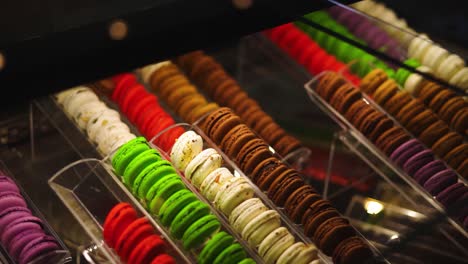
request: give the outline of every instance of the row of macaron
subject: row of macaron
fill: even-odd
[[[152,215],[156,216],[167,229],[173,238],[182,241],[183,247],[187,250],[199,250],[203,251],[207,241],[221,229],[221,224],[216,216],[212,214],[210,206],[202,201],[188,189],[170,162],[163,159],[158,151],[151,148],[142,136],[128,142],[118,149],[111,162],[116,174],[122,177],[122,180]],[[247,258],[244,248],[238,243],[233,243],[229,247],[229,253],[210,254],[209,258],[216,263],[235,263],[239,262],[250,263],[254,260]],[[202,263],[209,263],[199,253],[198,261]]]
[[[330,53],[335,55],[340,60],[345,63],[351,63],[350,70],[354,73],[361,77],[365,75],[374,67],[380,68],[392,75],[394,74],[394,70],[385,62],[357,47],[320,30],[314,28],[302,22],[296,22],[295,25],[299,27],[302,31],[306,32],[310,37],[314,39],[316,43]],[[336,21],[325,11],[316,11],[303,16],[309,20],[318,23],[346,37],[362,44],[366,45],[365,41],[356,37],[345,27]]]
[[[185,177],[190,180],[193,185],[229,219],[229,223],[254,249],[258,249],[258,253],[263,259],[265,263],[318,263],[317,256],[317,248],[313,245],[306,245],[302,242],[295,242],[295,238],[285,227],[281,226],[280,216],[277,211],[269,209],[255,194],[254,188],[241,176],[235,176],[226,168],[222,166],[222,156],[210,147],[203,150],[203,138],[193,131],[187,131],[176,141],[170,154],[171,160],[177,168],[185,172]]]
[[[257,101],[248,95],[248,94],[237,82],[237,81],[228,74],[220,63],[213,57],[206,54],[202,51],[196,51],[179,56],[175,61],[176,63],[198,87],[202,89],[205,93],[209,97],[221,106],[229,107],[250,127],[269,143],[280,155],[285,156],[304,146],[299,140],[288,133],[276,123],[270,115],[265,112]],[[275,131],[274,136],[270,131]]]
[[[60,249],[58,241],[44,230],[44,222],[39,218],[34,216],[16,184],[12,179],[0,172],[0,241],[2,246],[10,256],[16,263],[25,264],[35,260],[39,263],[43,263],[45,259],[53,259],[56,250]]]
[[[235,176],[227,169],[221,166],[223,162],[222,157],[212,148],[203,149],[203,139],[193,131],[187,131],[177,139],[170,152],[171,160],[176,168],[184,172],[185,177],[211,202],[227,217],[234,228],[254,249],[258,249],[259,255],[264,259],[265,263],[289,263],[294,259],[301,263],[310,263],[317,258],[317,249],[312,245],[307,246],[301,242],[297,242],[290,250],[286,250],[293,244],[295,239],[286,228],[280,226],[280,215],[274,210],[270,210],[257,198],[253,198],[254,190],[244,178]],[[147,190],[151,187],[144,187],[148,184],[153,184],[151,179],[143,173],[141,177],[137,176],[131,185],[136,195],[141,199],[146,196]],[[126,174],[122,167],[125,163],[114,161],[117,174],[123,175],[124,182],[128,183],[132,181],[130,172]],[[157,214],[156,201],[146,201],[152,214]],[[165,134],[173,134],[173,130],[178,131],[182,127],[172,127],[153,141],[157,142],[159,137],[165,137]],[[161,213],[161,220],[163,224],[169,224],[170,218],[165,218],[168,214]],[[123,86],[116,80],[115,90]],[[118,161],[120,150],[113,159]],[[166,95],[162,97],[167,100],[172,97]],[[252,211],[251,204],[257,209]],[[117,91],[113,90],[112,98]],[[175,172],[171,168],[170,173]],[[131,91],[130,87],[127,91]]]
[[[175,124],[174,119],[159,105],[159,101],[157,97],[146,90],[144,86],[139,82],[134,74],[128,73],[124,73],[111,77],[115,86],[109,98],[118,106],[120,110],[137,129],[143,135],[150,141],[154,138],[154,144],[166,151],[170,149],[177,138],[183,133],[183,129],[172,129],[170,133],[164,133],[164,135],[156,137],[162,131]]]
[[[464,137],[468,128],[468,113],[467,104],[462,98],[452,98],[456,100],[447,100],[448,95],[443,92],[439,85],[431,82],[425,82],[417,92],[422,95],[417,99],[413,98],[408,92],[399,90],[396,82],[388,77],[385,72],[377,69],[370,73],[362,80],[360,88],[364,92],[372,96],[373,100],[383,108],[388,114],[393,116],[398,122],[434,152],[439,158],[443,160],[463,177],[468,179],[468,144],[464,142]],[[453,130],[451,130],[447,124],[452,124]],[[424,105],[429,104],[433,109],[428,108]],[[436,114],[431,110],[437,109]]]
[[[380,50],[395,59],[400,60],[406,58],[406,50],[401,46],[399,42],[392,37],[385,31],[378,26],[365,16],[349,9],[336,5],[326,11],[341,24],[347,27],[349,31],[359,38],[365,41],[369,47],[376,50]]]
[[[382,4],[371,1],[361,1],[360,3],[356,3],[353,7],[365,13],[387,22],[391,25],[387,25],[380,23],[376,24],[386,30],[392,30],[393,34],[406,35],[406,39],[401,43],[407,46],[408,57],[416,59],[425,66],[429,67],[432,71],[434,75],[448,82],[465,90],[468,90],[468,70],[463,59],[456,54],[450,52],[434,42],[425,34],[417,34],[413,29],[409,28],[404,20],[398,18],[394,12]]]
[[[162,238],[157,234],[154,228],[146,217],[139,217],[137,212],[129,203],[118,203],[108,212],[103,225],[103,237],[108,246],[115,250],[115,251],[124,262],[130,264],[141,264],[145,263],[156,264],[176,264],[175,258],[167,254],[168,247]]]
[[[176,60],[178,66],[170,62],[162,62],[160,67],[154,67],[158,65],[151,65],[142,69],[142,73],[149,82],[151,89],[155,91],[173,110],[185,120],[190,123],[194,123],[198,118],[219,107],[218,105],[227,105],[231,107],[249,124],[262,136],[282,155],[286,155],[302,147],[301,143],[295,138],[290,135],[275,122],[268,114],[264,112],[256,101],[250,98],[246,92],[227,74],[219,63],[217,63],[213,57],[206,55],[201,51],[197,51],[182,56]],[[206,99],[196,88],[202,88],[216,103],[207,103]],[[273,129],[277,132],[274,138],[267,132]],[[270,130],[262,129],[268,127]],[[186,76],[182,70],[188,74]],[[190,106],[184,108],[184,105]],[[217,107],[210,107],[214,105]]]
[[[265,35],[293,58],[301,65],[309,71],[313,76],[327,70],[336,71],[340,71],[344,76],[358,86],[360,78],[351,73],[345,64],[338,60],[332,55],[327,52],[322,48],[305,33],[297,28],[293,23],[288,23],[265,31]]]
[[[438,116],[454,130],[463,135],[467,134],[468,105],[461,96],[459,96],[454,92],[449,89],[436,84],[436,83],[426,81],[419,75],[412,74],[406,70],[400,67],[395,74],[389,76],[387,72],[383,72],[380,68],[379,71],[401,83],[405,83],[404,90],[408,92],[413,96],[421,99],[423,103],[433,110]],[[271,30],[270,38],[281,47],[283,47],[288,54],[297,59],[294,54],[288,47],[287,43],[280,44],[289,41],[289,46],[293,46],[301,41],[299,36],[295,38],[287,38],[299,30],[292,25],[283,25]],[[404,62],[412,67],[417,67],[418,63],[411,59]],[[335,71],[332,67],[325,70]],[[400,100],[397,105],[402,106]],[[311,43],[312,47],[317,44]],[[356,82],[352,79],[350,80],[354,83]],[[291,34],[288,32],[295,32]]]
[[[395,124],[386,114],[379,111],[364,100],[359,89],[353,86],[337,73],[327,72],[321,76],[316,89],[317,93],[342,115],[357,129],[372,142],[399,167],[400,167],[446,208],[448,213],[467,227],[468,222],[467,207],[468,187],[463,183],[458,181],[456,173],[447,167],[444,162],[436,159],[432,151],[424,147],[422,143],[414,139],[401,127]]]
[[[77,124],[79,128],[85,131],[91,141],[97,144],[97,149],[105,156],[110,154],[123,144],[136,137],[130,130],[130,129],[120,118],[120,113],[110,108],[102,101],[98,97],[94,91],[88,87],[80,86],[63,91],[56,95],[57,102],[63,107],[65,113]]]

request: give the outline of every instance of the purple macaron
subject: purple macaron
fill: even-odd
[[[434,196],[438,195],[441,191],[452,185],[456,183],[458,179],[456,174],[452,171],[452,170],[449,169],[438,172],[427,180],[423,186],[430,194]]]
[[[408,159],[405,163],[404,162],[403,168],[410,176],[414,175],[414,173],[425,165],[434,160],[434,156],[431,150],[426,149],[426,150],[421,151]]]
[[[397,165],[401,166],[410,158],[416,154],[424,150],[426,148],[416,139],[412,139],[404,143],[394,150],[392,154],[390,155],[390,159],[396,163]]]
[[[18,259],[23,248],[32,240],[45,235],[44,231],[35,229],[34,230],[30,230],[27,234],[23,233],[14,237],[12,240],[8,249],[9,254],[16,260]]]
[[[43,223],[42,220],[34,216],[26,216],[15,220],[6,226],[4,233],[1,234],[1,241],[4,247],[8,248],[10,247],[10,243],[14,237],[26,232],[31,232],[31,230],[42,230]]]
[[[448,209],[450,206],[454,206],[454,202],[461,197],[466,193],[468,193],[468,187],[463,184],[465,183],[459,182],[448,187],[442,191],[436,196],[436,200],[437,200]]]
[[[435,160],[431,162],[430,162],[419,169],[415,172],[413,176],[416,181],[422,186],[430,177],[443,170],[444,170],[448,169],[444,163],[440,160]]]
[[[2,234],[7,225],[19,218],[32,215],[30,210],[28,208],[24,207],[11,207],[4,210],[0,213],[0,234]]]
[[[19,194],[20,192],[18,187],[14,182],[13,180],[6,176],[0,176],[0,192],[8,191],[15,192]]]
[[[15,192],[9,191],[3,191],[5,192],[0,192],[0,212],[8,208],[15,207],[27,207],[26,203],[23,197],[19,194]]]
[[[20,264],[24,264],[48,254],[55,250],[59,249],[57,242],[54,237],[45,235],[30,241],[23,249],[20,254],[19,261]]]

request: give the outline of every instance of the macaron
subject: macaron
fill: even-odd
[[[234,208],[235,208],[244,201],[249,199],[254,196],[254,190],[250,185],[244,178],[240,177],[236,177],[232,179],[234,180],[224,183],[229,187],[221,187],[222,191],[217,194],[214,200],[214,205],[219,209],[225,214],[229,216]]]
[[[432,176],[439,172],[447,169],[446,165],[440,160],[435,160],[426,164],[416,171],[413,176],[416,181],[422,186],[423,186],[426,181]]]
[[[174,178],[166,179],[170,177],[165,177],[159,182],[153,186],[157,186],[152,199],[149,203],[149,211],[156,215],[159,215],[160,209],[164,202],[171,196],[178,191],[186,188],[185,186],[179,178]]]
[[[140,243],[136,245],[129,257],[127,263],[132,264],[145,263],[149,263],[158,255],[164,252],[166,248],[164,241],[157,235],[153,234],[144,239]]]
[[[209,148],[204,150],[194,157],[188,164],[185,170],[185,176],[190,180],[191,180],[194,185],[199,188],[201,184],[208,174],[220,167],[222,163],[222,159],[221,155],[217,153],[217,151],[211,148]]]
[[[237,206],[232,212],[229,216],[229,222],[236,231],[242,233],[246,226],[256,217],[262,213],[268,210],[268,209],[259,198],[252,198],[247,200],[246,200]]]
[[[355,230],[350,226],[348,220],[341,217],[333,217],[323,222],[318,228],[313,237],[314,241],[325,254],[330,256],[334,251],[340,242],[354,235],[355,235]]]
[[[137,176],[148,166],[153,163],[157,162],[161,160],[161,155],[157,150],[153,149],[149,149],[142,152],[135,157],[128,165],[125,169],[123,175],[123,180],[126,185],[132,186]]]
[[[132,187],[133,192],[140,198],[143,199],[146,197],[150,189],[158,182],[166,176],[173,174],[177,174],[174,168],[170,162],[166,160],[160,160],[160,161],[153,163],[145,168],[140,173],[136,178]]]
[[[390,159],[394,161],[397,165],[401,166],[410,158],[416,154],[424,150],[426,148],[416,139],[411,139],[398,147],[390,156]]]
[[[279,227],[273,231],[266,237],[263,240],[260,244],[258,248],[259,253],[264,259],[266,263],[272,264],[277,262],[277,260],[285,250],[294,244],[294,238],[285,227]]]
[[[217,256],[224,250],[234,243],[234,238],[230,235],[223,231],[221,231],[212,236],[203,248],[198,257],[197,260],[200,264],[206,264],[213,263]]]
[[[210,214],[196,220],[184,233],[182,239],[184,248],[188,250],[203,244],[212,234],[219,230],[221,225],[216,216]]]
[[[42,220],[34,216],[29,216],[24,216],[20,218],[14,220],[7,225],[4,230],[4,233],[1,234],[1,241],[3,245],[7,248],[11,247],[10,243],[15,239],[17,239],[27,234],[35,231],[33,230],[42,231],[43,224]]]
[[[151,262],[151,264],[176,264],[176,262],[174,258],[167,254],[158,254]]]
[[[120,203],[113,207],[109,213],[108,213],[104,222],[103,229],[104,229],[103,234],[104,239],[110,247],[115,247],[116,240],[129,224],[137,219],[137,215],[136,212],[130,204],[126,203]]]
[[[134,248],[137,245],[146,238],[153,234],[154,234],[154,229],[151,225],[148,219],[142,217],[130,223],[118,237],[116,243],[114,247],[116,251],[123,260],[127,261],[131,252]]]
[[[423,186],[430,194],[434,196],[438,195],[441,191],[452,185],[456,183],[458,179],[456,175],[452,170],[448,169],[439,172],[435,174],[426,181]]]
[[[228,181],[234,178],[234,176],[229,170],[224,167],[222,167],[213,171],[209,174],[207,175],[203,181],[200,186],[200,190],[201,192],[204,196],[206,198],[210,201],[214,201],[215,198],[226,181]]]
[[[264,211],[252,219],[245,227],[242,232],[242,237],[252,246],[257,247],[265,237],[278,227],[280,227],[280,216],[276,211],[272,210]]]
[[[222,264],[226,263],[231,264],[239,263],[244,259],[245,259],[247,255],[241,245],[237,243],[231,245],[222,251],[216,258],[213,263],[214,264]]]
[[[199,135],[192,131],[187,131],[178,138],[173,146],[170,154],[171,160],[175,167],[183,171],[185,169],[189,162],[203,150],[203,140]]]
[[[373,258],[373,253],[365,242],[360,237],[356,236],[352,236],[340,242],[337,246],[333,252],[332,256],[333,262],[338,264],[353,263],[366,263],[370,262]]]
[[[44,256],[53,251],[60,249],[55,238],[47,235],[43,235],[43,236],[33,239],[24,247],[19,255],[19,263],[28,263],[40,257],[40,256]]]
[[[431,150],[426,149],[421,151],[410,158],[404,162],[403,169],[410,175],[414,175],[414,173],[425,165],[434,160],[434,156]]]
[[[187,205],[176,215],[174,219],[170,225],[170,229],[171,233],[175,238],[180,239],[182,238],[185,231],[196,221],[204,216],[208,215],[210,211],[209,206],[205,204],[198,200],[192,202]]]

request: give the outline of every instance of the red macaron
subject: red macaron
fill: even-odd
[[[146,218],[141,218],[136,220],[130,224],[120,236],[117,240],[116,244],[115,249],[119,255],[123,260],[127,261],[129,257],[132,250],[136,248],[139,243],[151,235],[155,233],[154,229]]]
[[[138,244],[133,250],[128,259],[128,264],[136,264],[149,263],[158,255],[163,253],[166,247],[164,241],[157,235],[154,234],[147,237]]]
[[[127,226],[131,223],[137,219],[137,213],[130,204],[126,203],[120,203],[112,208],[112,209],[108,214],[105,220],[103,228],[103,237],[106,242],[110,247],[114,247],[116,240],[124,231]]]
[[[128,89],[132,87],[133,85],[137,84],[137,80],[135,76],[135,75],[128,73],[123,73],[125,74],[120,74],[113,77],[112,78],[115,84],[115,87],[111,97],[112,100],[117,103],[120,104],[123,96],[127,93]]]

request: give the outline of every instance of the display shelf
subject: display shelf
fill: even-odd
[[[227,168],[236,177],[242,177],[247,181],[254,191],[256,196],[269,208],[278,212],[280,216],[283,226],[285,226],[297,240],[307,244],[313,244],[313,242],[307,237],[304,234],[301,226],[294,223],[287,217],[284,208],[278,208],[265,193],[261,191],[227,155],[199,128],[196,124],[202,121],[209,114],[207,114],[192,125],[185,123],[176,124],[168,128],[157,135],[149,142],[151,143],[156,139],[171,130],[177,127],[181,127],[186,131],[193,131],[202,137],[204,146],[203,149],[212,148],[222,156],[223,160],[223,167]],[[183,172],[179,171],[179,173],[183,179],[193,192],[197,193],[205,202],[210,204],[213,208],[217,208],[214,204],[205,198],[195,186],[187,179],[183,176]],[[300,154],[311,155],[306,149],[299,150],[290,154],[293,160],[289,159],[292,164],[299,164],[303,160]],[[319,256],[323,263],[332,263],[330,258],[321,252],[319,250]],[[223,218],[227,225],[229,225],[229,221],[225,215],[217,209],[220,218]],[[170,160],[170,154],[158,149],[166,159]],[[270,148],[273,154],[277,155],[271,147]],[[283,162],[287,162],[287,160],[282,158]],[[151,145],[156,148],[154,144]],[[233,232],[237,233],[236,231],[232,230]]]
[[[46,234],[54,237],[58,244],[59,249],[51,252],[50,253],[35,259],[27,264],[37,264],[44,263],[45,259],[49,263],[55,263],[60,264],[71,263],[72,261],[70,252],[63,242],[46,220],[42,214],[17,181],[14,176],[5,164],[0,159],[0,172],[5,175],[11,178],[19,188],[21,196],[23,197],[26,202],[27,206],[31,211],[33,216],[39,217],[42,221],[42,227]],[[8,253],[6,249],[0,244],[0,263],[17,263]]]
[[[422,213],[427,215],[436,212],[441,215],[456,229],[466,238],[468,238],[467,231],[455,220],[447,216],[442,205],[438,202],[411,177],[399,167],[395,166],[391,160],[385,155],[338,112],[318,95],[315,91],[317,80],[320,76],[317,76],[313,79],[305,84],[306,91],[312,101],[327,114],[340,126],[341,130],[337,132],[337,138],[355,154],[363,160],[367,165],[373,169],[386,181],[394,188],[399,191],[403,197]],[[403,191],[397,183],[397,181],[403,181],[408,185],[424,199],[425,203],[417,202]],[[379,106],[375,106],[371,101],[364,99],[370,104],[380,110]],[[462,182],[465,179],[459,178]]]
[[[194,261],[193,255],[189,252],[182,250],[181,244],[172,240],[168,234],[167,229],[163,228],[145,209],[139,201],[134,198],[132,194],[128,191],[120,180],[113,173],[109,165],[101,160],[91,158],[80,160],[70,164],[59,171],[49,180],[49,184],[70,211],[80,223],[84,229],[92,239],[97,248],[102,252],[102,257],[106,258],[106,263],[121,263],[121,261],[115,252],[106,245],[103,241],[103,225],[106,215],[114,206],[120,202],[126,202],[132,205],[136,209],[140,216],[146,217],[155,229],[158,235],[162,237],[169,246],[168,254],[174,257],[178,263],[190,263]],[[91,250],[87,247],[86,252],[89,254]]]

